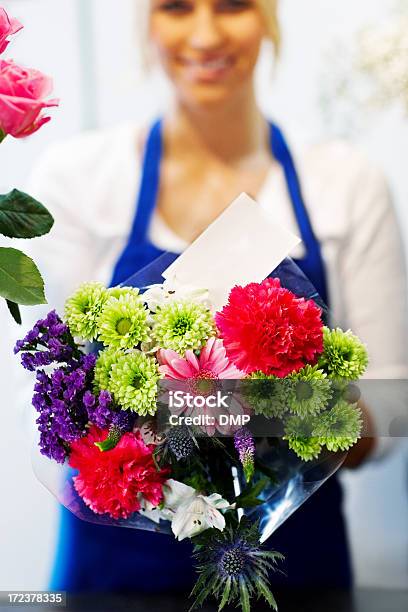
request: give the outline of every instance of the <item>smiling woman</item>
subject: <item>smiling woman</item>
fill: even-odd
[[[299,174],[282,131],[262,114],[255,95],[254,70],[263,41],[272,41],[276,56],[280,43],[275,0],[134,0],[134,5],[144,9],[143,27],[150,47],[169,78],[173,94],[172,104],[166,106],[163,118],[143,128],[137,123],[84,135],[54,149],[42,161],[34,176],[34,192],[55,212],[56,224],[52,243],[40,250],[53,292],[60,299],[83,281],[94,279],[117,285],[167,251],[178,254],[193,240],[243,191],[256,195],[260,205],[279,222],[303,238],[302,250],[291,254],[331,308],[334,320],[345,328],[351,328],[368,344],[372,377],[390,371],[390,377],[407,376],[405,273],[403,269],[398,228],[381,173],[347,144],[325,142],[299,157]],[[60,553],[52,587],[72,591],[124,590],[145,591],[189,590],[194,579],[188,543],[178,545],[159,535],[87,524],[64,512],[62,524]],[[271,545],[286,555],[288,579],[278,574],[274,580],[288,587],[349,587],[351,575],[339,483],[333,478],[278,531]],[[361,448],[361,461],[372,449],[371,441]],[[294,75],[294,93],[299,91],[298,75]],[[242,221],[242,232],[250,232]]]

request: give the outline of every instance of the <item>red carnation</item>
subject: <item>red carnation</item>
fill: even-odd
[[[108,451],[102,452],[94,443],[106,439],[109,432],[92,425],[87,436],[71,444],[71,451],[69,463],[71,467],[78,469],[79,473],[73,480],[75,489],[84,501],[95,513],[100,514],[108,513],[114,519],[127,518],[141,507],[140,500],[141,495],[155,506],[159,505],[163,499],[162,486],[168,475],[167,470],[157,470],[153,460],[152,453],[154,447],[145,445],[139,434],[125,433],[116,447]]]
[[[261,283],[252,283],[244,287],[236,286],[230,293],[228,304],[215,317],[228,357],[237,368],[247,373],[261,371],[266,374],[284,377],[294,371],[298,371],[307,363],[314,363],[317,355],[323,351],[323,327],[320,308],[311,300],[296,297],[291,291],[281,287],[279,279],[268,278]]]

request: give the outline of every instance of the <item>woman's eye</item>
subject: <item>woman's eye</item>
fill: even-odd
[[[217,5],[218,10],[225,11],[239,11],[247,9],[253,6],[253,0],[220,0]]]
[[[158,8],[163,11],[170,12],[179,13],[183,13],[187,12],[193,8],[192,3],[185,0],[169,0],[163,2],[159,4]]]

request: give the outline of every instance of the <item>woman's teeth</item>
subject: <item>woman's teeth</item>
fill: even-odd
[[[212,70],[222,69],[227,67],[230,65],[230,61],[227,59],[216,59],[218,60],[198,61],[190,60],[186,63],[190,66],[196,68],[200,68]]]

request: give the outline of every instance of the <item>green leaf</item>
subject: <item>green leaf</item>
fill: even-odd
[[[21,315],[18,304],[12,301],[8,300],[6,300],[8,308],[15,321],[17,324],[21,325],[22,322]]]
[[[259,591],[263,596],[270,606],[277,612],[278,608],[277,603],[274,597],[272,592],[270,591],[269,587],[262,579],[258,579],[257,583],[257,587]]]
[[[35,264],[30,258],[20,251],[12,248],[6,248],[0,247],[0,295],[9,301],[24,305],[30,305],[43,304],[47,303],[44,293],[44,285],[43,280]]]
[[[218,612],[222,612],[221,611],[225,606],[228,602],[230,598],[231,586],[231,577],[229,576],[226,582],[221,601],[218,608]]]
[[[26,194],[15,189],[8,194],[4,195],[0,195],[0,233],[11,238],[34,238],[48,233],[52,227],[54,222],[53,217],[42,204],[27,194]]]
[[[240,596],[240,600],[242,611],[243,612],[250,612],[250,598],[248,589],[244,579],[240,578],[239,584]]]
[[[242,492],[236,499],[237,507],[246,508],[255,507],[264,503],[264,500],[259,500],[258,497],[263,490],[269,482],[269,480],[265,478],[260,480],[256,484],[247,486]]]

